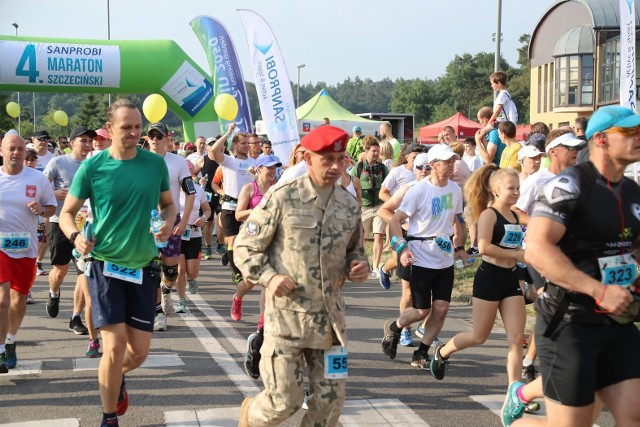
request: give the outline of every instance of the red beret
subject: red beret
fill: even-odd
[[[330,125],[327,125],[318,127],[303,137],[300,144],[307,149],[314,152],[328,151],[331,152],[344,152],[349,138],[349,135],[341,129]]]

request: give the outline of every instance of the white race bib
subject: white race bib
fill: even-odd
[[[120,266],[112,263],[108,261],[104,261],[104,267],[103,272],[104,276],[122,280],[138,284],[142,284],[142,276],[143,274],[142,269],[133,269]]]
[[[625,255],[620,255],[598,258],[598,261],[601,274],[601,279],[602,283],[609,285],[613,284],[623,286],[630,286],[635,280],[637,272],[637,265],[630,254],[623,254]]]
[[[344,379],[348,377],[348,353],[346,348],[339,346],[334,346],[329,350],[324,350],[324,377],[327,379]]]
[[[524,234],[521,225],[517,224],[505,224],[504,226],[505,230],[504,235],[499,245],[505,248],[515,249],[521,247],[524,239]]]
[[[190,241],[191,237],[191,227],[189,226],[187,226],[184,233],[181,237],[181,240],[186,241]]]
[[[30,246],[30,241],[31,237],[30,233],[11,232],[13,233],[0,233],[0,248],[8,252],[21,252],[29,250]]]

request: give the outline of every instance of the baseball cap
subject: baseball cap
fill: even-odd
[[[96,137],[100,137],[106,139],[110,139],[110,137],[109,133],[106,129],[102,128],[100,128],[95,131],[96,133]]]
[[[278,159],[273,156],[269,155],[262,155],[257,158],[257,159],[255,163],[255,168],[262,167],[268,167],[275,166],[280,167],[283,165],[282,164]]]
[[[91,137],[89,138],[93,138],[96,136],[96,132],[87,128],[83,126],[79,126],[73,130],[69,138],[71,141],[80,136],[85,135]]]
[[[426,153],[421,153],[416,156],[416,157],[414,161],[414,168],[418,166],[425,166],[428,168],[426,169],[431,169],[429,162],[428,154]]]
[[[187,142],[186,144],[185,142],[184,148],[185,150],[190,149],[196,149],[195,145],[193,143],[189,142]]]
[[[34,157],[38,158],[37,153],[34,148],[27,148],[26,151],[26,156],[29,157]]]
[[[426,152],[427,148],[421,144],[415,143],[410,143],[405,149],[405,155],[407,155],[414,152],[421,153]]]
[[[534,146],[538,147],[538,149],[543,149],[544,145],[546,141],[546,135],[545,135],[541,133],[532,133],[529,137],[525,144],[527,146],[531,145]]]
[[[301,145],[308,150],[315,152],[327,151],[332,152],[344,152],[346,149],[346,145],[349,138],[348,134],[341,129],[331,125],[324,125],[316,128],[302,138]]]
[[[153,130],[155,130],[160,133],[163,137],[167,135],[168,131],[166,125],[160,122],[150,124],[147,134],[151,132]]]
[[[561,145],[572,147],[576,147],[583,144],[586,144],[586,141],[579,139],[572,133],[567,133],[560,136],[552,141],[546,146],[545,151],[547,153],[549,153],[550,149],[557,147]]]
[[[40,140],[45,139],[51,139],[51,137],[47,131],[46,130],[42,130],[34,133],[33,137]]]
[[[448,145],[442,144],[438,144],[431,148],[428,152],[428,158],[429,162],[441,161],[442,160],[447,160],[453,157],[456,159],[460,159],[459,155],[454,152]]]
[[[604,131],[612,127],[630,128],[640,126],[640,115],[638,115],[632,110],[628,108],[620,106],[606,106],[599,109],[589,118],[585,135],[587,139],[590,139],[595,133]]]
[[[214,144],[217,139],[214,137],[210,137],[206,140],[205,144],[210,146]]]
[[[31,142],[29,143],[27,143],[26,146],[27,149],[34,149],[35,151],[35,144]]]
[[[524,159],[526,157],[532,158],[541,155],[545,156],[545,153],[540,151],[535,145],[529,145],[522,147],[518,152],[518,160],[520,161]]]
[[[361,127],[357,125],[352,127],[352,132],[362,132]]]

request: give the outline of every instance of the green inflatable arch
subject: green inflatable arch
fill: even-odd
[[[169,40],[125,41],[85,40],[0,36],[0,91],[86,93],[122,93],[139,94],[158,93],[164,97],[170,109],[182,119],[186,140],[194,141],[197,134],[211,136],[219,133],[218,119],[213,106],[214,94],[211,78],[174,42]]]

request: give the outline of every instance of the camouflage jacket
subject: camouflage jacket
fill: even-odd
[[[268,192],[243,225],[234,245],[234,260],[246,279],[266,287],[276,274],[289,275],[296,283],[298,287],[286,296],[276,297],[267,290],[265,313],[265,337],[275,344],[301,348],[327,349],[333,344],[347,345],[345,311],[345,304],[341,294],[341,284],[353,260],[366,260],[362,242],[362,229],[360,209],[355,198],[339,184],[335,184],[327,203],[324,207],[307,173],[296,180],[276,185]]]

